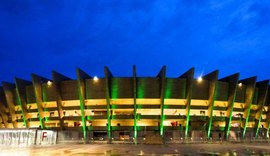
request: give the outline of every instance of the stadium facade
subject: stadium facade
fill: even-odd
[[[269,80],[256,82],[256,76],[239,81],[239,73],[234,74],[218,80],[218,70],[212,72],[204,76],[197,79],[194,78],[194,68],[192,68],[177,78],[172,78],[166,77],[166,66],[163,67],[156,77],[137,77],[136,72],[136,68],[134,65],[132,77],[114,77],[107,67],[104,68],[104,78],[91,77],[80,69],[76,70],[77,79],[74,80],[54,71],[52,73],[52,80],[33,74],[31,75],[32,80],[28,81],[16,78],[14,83],[3,82],[0,88],[0,125],[1,129],[28,129],[53,130],[69,132],[76,132],[84,141],[105,139],[109,144],[115,140],[130,139],[135,143],[141,139],[145,140],[147,136],[157,135],[165,139],[221,139],[219,138],[229,139],[236,136],[238,138],[268,138],[270,125],[269,92]]]

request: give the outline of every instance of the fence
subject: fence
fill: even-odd
[[[183,133],[178,131],[167,131],[162,138],[159,134],[154,132],[144,132],[138,135],[137,140],[131,135],[126,135],[126,134],[133,134],[131,133],[124,133],[125,135],[118,135],[113,135],[111,139],[111,143],[116,144],[134,144],[136,140],[139,145],[146,143],[151,139],[150,143],[151,142],[161,142],[166,144],[179,143],[220,143],[224,142],[233,143],[266,143],[270,142],[270,139],[263,135],[256,138],[249,134],[244,138],[241,137],[241,135],[231,135],[226,141],[224,138],[224,134],[218,133],[214,135],[208,139],[205,132],[201,131],[195,132],[191,132],[189,137],[185,138]],[[80,131],[72,131],[68,130],[62,131],[51,130],[29,129],[0,129],[0,146],[20,146],[43,145],[52,145],[57,143],[61,144],[78,143],[85,143],[85,140],[83,138],[83,133]],[[106,133],[99,133],[103,135],[99,136],[94,135],[92,131],[88,131],[87,136],[86,143],[93,144],[105,144],[109,142]]]
[[[49,130],[29,129],[1,129],[0,132],[0,146],[22,146],[41,145],[47,145],[56,144],[57,136],[57,132],[55,131]]]

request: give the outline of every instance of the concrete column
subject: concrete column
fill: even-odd
[[[160,122],[160,134],[163,138],[164,131],[164,127],[163,125],[164,119],[164,97],[166,86],[166,66],[163,66],[161,70],[157,76],[158,78],[159,76],[160,82],[160,107],[161,111]]]
[[[269,135],[270,125],[270,93],[268,90],[267,99],[266,97],[267,103],[266,102],[267,108],[266,119],[267,127],[266,125],[267,130],[267,134],[266,134],[268,139],[269,139]],[[270,87],[268,84],[268,89]]]
[[[59,119],[60,127],[62,131],[64,128],[64,123],[63,116],[64,118],[62,103],[61,87],[61,83],[62,81],[71,80],[71,79],[55,71],[52,71],[52,76],[53,82],[52,86],[56,91],[56,98],[57,108]]]
[[[49,79],[45,78],[42,77],[34,74],[32,74],[32,81],[34,89],[35,96],[36,98],[36,102],[38,110],[39,115],[38,118],[39,116],[40,125],[41,129],[45,129],[46,128],[45,124],[44,115],[44,104],[43,106],[44,99],[43,94],[44,96],[43,92],[44,92],[42,88],[42,84],[47,82],[50,81]]]
[[[9,111],[7,107],[6,106],[6,101],[4,91],[2,87],[0,87],[0,114],[2,118],[2,122],[3,122],[5,128],[9,128],[8,125],[8,119],[7,112]],[[1,124],[0,124],[1,126],[3,125]]]
[[[229,88],[228,101],[228,105],[226,113],[226,120],[225,131],[225,135],[226,139],[228,139],[231,125],[232,116],[234,105],[234,104],[236,93],[237,86],[239,77],[239,73],[238,73],[231,75],[227,77],[221,79],[218,81],[228,82],[229,84]]]
[[[7,103],[11,118],[12,122],[13,128],[18,128],[17,122],[16,121],[15,106],[14,96],[16,95],[13,94],[13,90],[15,90],[15,85],[7,82],[2,82],[2,84],[5,96]]]
[[[244,107],[244,111],[241,126],[240,124],[241,128],[243,127],[242,137],[244,138],[246,133],[247,126],[249,121],[250,111],[252,103],[255,87],[257,77],[253,77],[249,78],[239,81],[240,85],[241,84],[241,83],[246,85],[245,102]],[[238,86],[240,87],[242,86]]]
[[[136,71],[136,67],[134,64],[133,69],[133,91],[134,107],[134,114],[133,112],[134,116],[134,135],[133,133],[134,139],[134,143],[137,144],[137,100],[136,102],[137,96],[137,76]]]
[[[91,77],[80,69],[77,68],[76,70],[77,80],[79,94],[80,104],[81,115],[82,123],[83,132],[84,142],[88,141],[86,140],[87,134],[86,122],[85,115],[85,94],[86,96],[85,91],[85,79],[90,78],[91,78]]]
[[[105,87],[106,95],[107,111],[107,131],[108,143],[110,144],[112,142],[111,135],[112,131],[111,133],[111,111],[110,96],[110,87],[111,89],[110,85],[111,77],[113,77],[111,73],[108,68],[109,67],[104,67],[105,80],[106,84]]]
[[[256,84],[256,88],[257,86],[259,90],[258,99],[258,106],[255,116],[255,136],[257,139],[258,135],[258,134],[261,124],[260,125],[261,121],[263,112],[264,105],[267,97],[268,89],[269,80],[264,80],[266,81],[257,82]]]
[[[192,68],[186,72],[179,77],[180,78],[185,78],[186,80],[186,121],[185,134],[185,138],[189,137],[188,134],[189,130],[190,114],[190,109],[192,93],[192,89],[194,76],[194,68]]]
[[[212,125],[213,115],[214,103],[216,96],[216,88],[217,88],[216,86],[218,78],[218,75],[219,71],[217,70],[215,71],[214,71],[208,74],[203,77],[203,80],[208,80],[209,82],[209,90],[208,107],[208,123],[207,138],[209,139],[210,137]]]
[[[23,118],[24,123],[26,128],[30,128],[29,122],[28,120],[28,116],[26,100],[26,89],[25,89],[27,85],[31,85],[31,82],[24,80],[16,78],[15,79],[16,89],[16,93],[18,98],[18,102],[21,108],[21,110]]]

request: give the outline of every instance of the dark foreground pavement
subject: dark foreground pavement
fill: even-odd
[[[174,156],[181,155],[179,156],[186,155],[194,156],[201,155],[213,155],[236,156],[245,156],[250,155],[254,156],[256,155],[260,156],[265,155],[270,155],[270,144],[266,143],[256,144],[245,144],[235,143],[237,144],[229,143],[223,143],[221,144],[179,144],[157,145],[149,145],[117,144],[65,144],[67,145],[61,144],[51,146],[47,146],[17,147],[1,147],[0,154],[2,156],[9,156],[13,155],[20,156],[29,156],[27,155],[36,156],[40,155],[49,156],[59,156],[57,155],[66,156],[84,156],[107,155],[162,155],[167,156],[176,155]]]

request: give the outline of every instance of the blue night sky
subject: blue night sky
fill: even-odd
[[[224,1],[214,0],[85,0],[59,0],[55,1],[41,0],[1,0],[0,6],[0,81],[12,82],[15,76],[21,78],[31,80],[30,74],[34,73],[51,79],[51,71],[55,70],[74,79],[76,78],[75,68],[79,67],[90,75],[103,77],[103,67],[108,66],[114,76],[132,76],[132,64],[137,66],[138,76],[155,76],[163,65],[167,65],[167,77],[177,77],[190,68],[195,66],[195,76],[208,73],[216,69],[220,70],[219,78],[239,72],[241,79],[257,75],[259,80],[270,79],[270,1],[242,0],[228,0]]]

